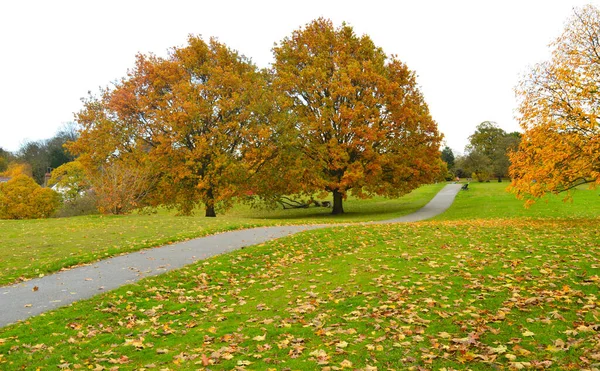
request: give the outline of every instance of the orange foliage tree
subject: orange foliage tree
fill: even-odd
[[[186,47],[172,49],[168,58],[139,55],[134,69],[112,89],[105,90],[100,98],[91,98],[77,118],[82,130],[79,139],[70,146],[70,150],[81,155],[80,160],[89,168],[99,170],[106,161],[123,161],[132,166],[143,163],[154,182],[146,200],[151,204],[164,204],[176,206],[183,214],[190,214],[197,204],[204,204],[207,216],[214,216],[217,204],[227,208],[235,197],[249,192],[248,179],[276,148],[268,145],[275,128],[265,117],[270,109],[266,98],[266,74],[261,72],[246,58],[213,39],[206,43],[200,37],[190,36]]]
[[[600,12],[596,7],[589,5],[581,9],[576,10],[566,26],[562,35],[552,45],[552,60],[536,65],[516,89],[521,99],[519,110],[520,114],[520,124],[524,132],[518,151],[512,153],[510,174],[513,179],[510,188],[519,198],[527,197],[530,203],[548,193],[558,193],[569,190],[583,183],[600,184],[600,127],[598,120],[600,112]]]
[[[350,26],[345,24],[335,29],[330,20],[318,19],[284,39],[274,49],[274,88],[289,100],[283,109],[291,113],[296,137],[295,145],[303,155],[302,171],[289,171],[287,175],[301,180],[296,183],[304,192],[325,191],[333,194],[333,214],[343,213],[343,200],[349,191],[359,197],[368,197],[374,194],[397,197],[407,193],[422,184],[434,181],[441,169],[440,144],[442,138],[417,85],[414,73],[404,64],[394,57],[388,58],[381,48],[376,47],[368,36],[358,37]]]
[[[0,183],[0,219],[22,219],[45,218],[51,216],[60,204],[60,197],[57,193],[50,189],[41,187],[30,177],[24,174],[20,174],[5,183]]]
[[[139,164],[133,166],[129,163],[124,161],[112,161],[102,165],[96,177],[91,180],[92,189],[96,197],[96,202],[98,210],[103,213],[110,213],[115,215],[128,213],[133,210],[147,205],[146,200],[149,195],[155,188],[156,179],[148,168]]]

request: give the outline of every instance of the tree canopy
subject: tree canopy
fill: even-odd
[[[467,152],[463,165],[477,176],[478,180],[486,180],[491,176],[497,177],[499,181],[508,174],[510,162],[509,157],[509,153],[517,149],[520,138],[520,133],[516,132],[507,133],[494,122],[488,121],[484,121],[477,126],[475,132],[469,136],[469,143],[466,148]]]
[[[292,117],[296,134],[295,146],[303,156],[302,189],[306,192],[325,191],[333,193],[333,214],[343,213],[342,201],[350,191],[361,198],[376,194],[396,197],[404,194],[424,183],[432,182],[440,171],[441,163],[439,148],[442,136],[438,131],[416,82],[414,73],[395,57],[389,57],[366,36],[357,36],[351,27],[345,24],[336,29],[329,20],[317,19],[283,39],[274,49],[274,88],[288,99],[285,109]]]
[[[274,48],[275,61],[272,70],[259,71],[251,61],[214,39],[207,42],[196,36],[189,36],[187,45],[172,49],[167,58],[139,54],[134,68],[111,88],[104,89],[98,97],[91,96],[77,116],[81,136],[69,146],[87,172],[99,200],[108,200],[105,210],[119,212],[146,205],[170,205],[188,215],[200,203],[206,207],[206,216],[216,216],[215,207],[229,207],[235,199],[247,199],[251,195],[273,200],[286,195],[332,192],[334,200],[333,213],[343,213],[342,201],[350,191],[361,198],[377,194],[396,198],[423,184],[434,181],[443,168],[439,148],[442,137],[418,87],[414,73],[395,57],[389,57],[366,36],[359,37],[345,24],[336,29],[329,20],[319,19],[296,31]],[[116,192],[117,185],[133,186],[129,193]],[[135,181],[124,174],[136,174]]]
[[[275,130],[268,120],[263,120],[266,85],[266,77],[246,58],[212,38],[208,43],[197,37],[190,35],[187,46],[173,49],[168,58],[138,55],[135,68],[112,89],[105,90],[101,98],[91,98],[78,116],[78,121],[82,127],[80,139],[69,148],[81,155],[80,161],[98,177],[109,163],[113,170],[128,168],[142,176],[151,183],[141,187],[147,203],[175,205],[183,214],[189,214],[199,202],[206,206],[206,216],[214,216],[217,204],[229,206],[233,198],[248,193],[248,176],[274,147],[268,147],[269,139]]]
[[[512,164],[510,172],[513,179],[511,189],[519,197],[529,197],[529,203],[547,193],[560,193],[584,183],[600,184],[600,126],[598,122],[600,111],[600,11],[593,6],[589,5],[576,10],[566,25],[563,34],[551,44],[552,55],[550,60],[536,65],[523,79],[517,89],[517,93],[520,98],[519,119],[524,132],[518,151],[511,155]]]
[[[447,146],[445,146],[442,151],[441,153],[441,157],[443,161],[447,163],[447,168],[450,169],[454,167],[455,163],[455,156],[451,148]]]

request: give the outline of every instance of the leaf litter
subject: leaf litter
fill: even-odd
[[[598,292],[600,281],[600,240],[597,220],[543,221],[499,220],[491,221],[434,222],[396,225],[339,227],[309,232],[206,260],[171,273],[146,280],[5,329],[0,330],[0,367],[26,367],[45,369],[150,369],[313,370],[360,370],[557,369],[600,370],[600,303]],[[44,328],[43,334],[34,332],[32,328]]]

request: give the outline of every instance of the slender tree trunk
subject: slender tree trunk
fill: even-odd
[[[211,187],[207,192],[207,197],[206,208],[205,217],[216,217],[216,213],[214,207],[214,195]]]
[[[333,203],[332,214],[335,215],[342,214],[344,213],[343,206],[343,195],[338,190],[334,190],[333,193]]]

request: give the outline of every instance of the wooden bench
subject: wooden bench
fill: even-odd
[[[468,190],[469,183],[465,183],[461,188],[461,190],[466,190],[464,191]]]

